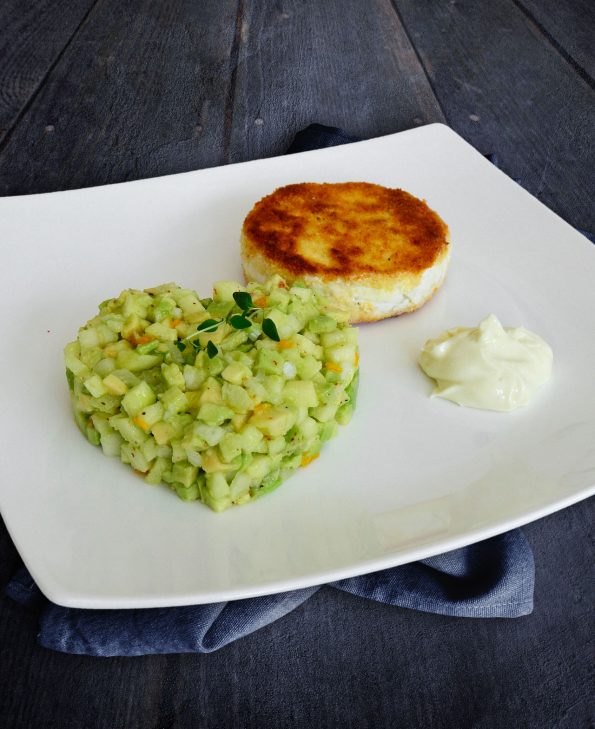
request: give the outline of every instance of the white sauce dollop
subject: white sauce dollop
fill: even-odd
[[[460,327],[446,331],[437,338],[426,341],[419,357],[419,363],[424,372],[437,383],[432,395],[441,397],[468,407],[501,411],[510,411],[528,404],[537,389],[551,377],[553,355],[550,347],[541,337],[521,327],[515,328],[504,327],[492,313],[475,328]]]

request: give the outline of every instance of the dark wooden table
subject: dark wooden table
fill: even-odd
[[[136,179],[281,154],[296,131],[313,122],[335,125],[366,139],[436,121],[446,122],[482,152],[495,154],[503,170],[577,228],[595,230],[594,144],[595,4],[590,0],[341,0],[204,0],[4,0],[0,5],[0,194],[11,195],[50,191]],[[568,727],[594,727],[593,684],[593,499],[525,527],[538,565],[534,615],[518,620],[459,620],[392,608],[325,589],[286,618],[214,654],[95,659],[51,653],[35,645],[37,615],[0,598],[0,726],[5,727],[381,727]],[[4,527],[0,525],[0,584],[4,584],[20,561]]]

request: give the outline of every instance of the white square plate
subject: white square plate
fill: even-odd
[[[3,309],[0,508],[14,542],[42,591],[58,604],[89,608],[172,606],[240,598],[306,586],[401,564],[477,541],[531,521],[586,497],[595,490],[595,342],[591,317],[595,307],[595,250],[588,241],[499,171],[446,126],[431,126],[341,147],[117,185],[0,200]],[[238,242],[241,223],[255,201],[278,186],[292,182],[364,180],[405,189],[426,200],[450,225],[454,253],[445,285],[419,312],[360,328],[362,378],[358,406],[353,422],[323,449],[322,457],[261,500],[217,515],[198,503],[183,503],[166,488],[147,486],[116,459],[109,459],[82,438],[71,417],[61,350],[104,299],[129,287],[142,288],[173,280],[208,296],[215,279],[241,278]],[[544,337],[554,350],[554,376],[528,408],[509,414],[472,410],[429,397],[431,384],[415,363],[424,340],[456,325],[475,325],[491,311],[507,326],[523,325]]]

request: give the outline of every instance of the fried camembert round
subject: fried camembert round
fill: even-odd
[[[405,191],[364,182],[304,183],[283,186],[259,201],[245,219],[242,231],[241,246],[242,263],[247,280],[263,281],[276,272],[289,283],[299,280],[318,290],[348,312],[352,323],[374,321],[415,310],[428,300],[443,282],[450,257],[449,231],[442,219],[424,202]]]

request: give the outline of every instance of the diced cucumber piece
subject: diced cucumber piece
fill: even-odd
[[[163,393],[158,396],[165,409],[164,419],[169,418],[176,414],[184,412],[187,408],[188,404],[188,400],[185,394],[177,387],[174,386],[169,388]]]
[[[139,414],[142,410],[156,401],[156,396],[152,388],[146,382],[142,381],[126,393],[121,402],[122,407],[130,417],[134,417]]]
[[[175,386],[181,389],[184,389],[186,385],[186,381],[183,373],[177,363],[165,364],[164,362],[161,366],[161,373],[166,383],[170,386]]]
[[[150,468],[149,463],[138,448],[132,443],[126,442],[121,445],[121,458],[124,463],[129,463],[137,472],[146,473]]]
[[[131,372],[139,372],[153,367],[161,363],[162,359],[161,356],[153,354],[139,354],[135,351],[129,350],[122,350],[117,355],[116,360],[117,368],[127,369]]]
[[[84,380],[85,387],[92,396],[98,398],[107,393],[108,391],[98,374],[95,374],[90,377]]]
[[[116,364],[113,358],[107,357],[100,359],[94,367],[94,371],[99,377],[104,378],[112,372],[116,368]]]
[[[242,428],[239,433],[242,440],[242,450],[249,452],[255,451],[262,442],[264,437],[261,431],[255,426],[250,424],[246,424]]]
[[[354,412],[354,408],[351,402],[346,403],[339,408],[336,413],[336,421],[341,425],[347,425],[350,421]]]
[[[124,439],[126,441],[137,447],[141,445],[148,437],[144,431],[140,427],[135,425],[128,417],[121,415],[110,418],[109,423]]]
[[[173,464],[172,475],[174,482],[182,484],[186,488],[190,487],[196,480],[198,476],[198,468],[185,461]]]
[[[313,408],[310,411],[310,415],[317,420],[322,423],[327,422],[335,417],[337,410],[337,404],[328,404]]]
[[[169,463],[167,458],[163,457],[157,457],[146,476],[144,480],[148,483],[156,485],[162,481],[164,472],[169,468]]]
[[[228,432],[222,438],[218,445],[222,459],[225,463],[229,463],[241,454],[243,442],[242,438],[239,434]]]
[[[230,484],[230,496],[232,501],[236,502],[244,496],[249,493],[250,487],[254,479],[244,472],[240,471],[234,477]]]
[[[193,427],[193,432],[202,439],[210,446],[214,446],[219,443],[226,431],[221,427],[214,425],[209,425],[198,420]]]
[[[225,406],[212,403],[203,403],[198,412],[197,417],[201,420],[210,425],[220,425],[231,418],[235,413],[229,408]]]
[[[253,408],[254,404],[247,391],[239,385],[231,384],[227,382],[223,384],[222,391],[222,395],[224,403],[235,411],[242,413],[247,412]]]
[[[308,329],[312,332],[318,334],[333,332],[337,329],[337,323],[335,319],[327,315],[323,314],[311,319],[308,323]]]
[[[199,499],[200,493],[198,484],[194,483],[188,486],[185,485],[178,482],[174,481],[174,487],[177,495],[184,501],[193,501]]]
[[[101,434],[101,446],[105,455],[112,457],[119,457],[120,455],[121,447],[124,441],[120,434],[113,431],[111,433]]]

